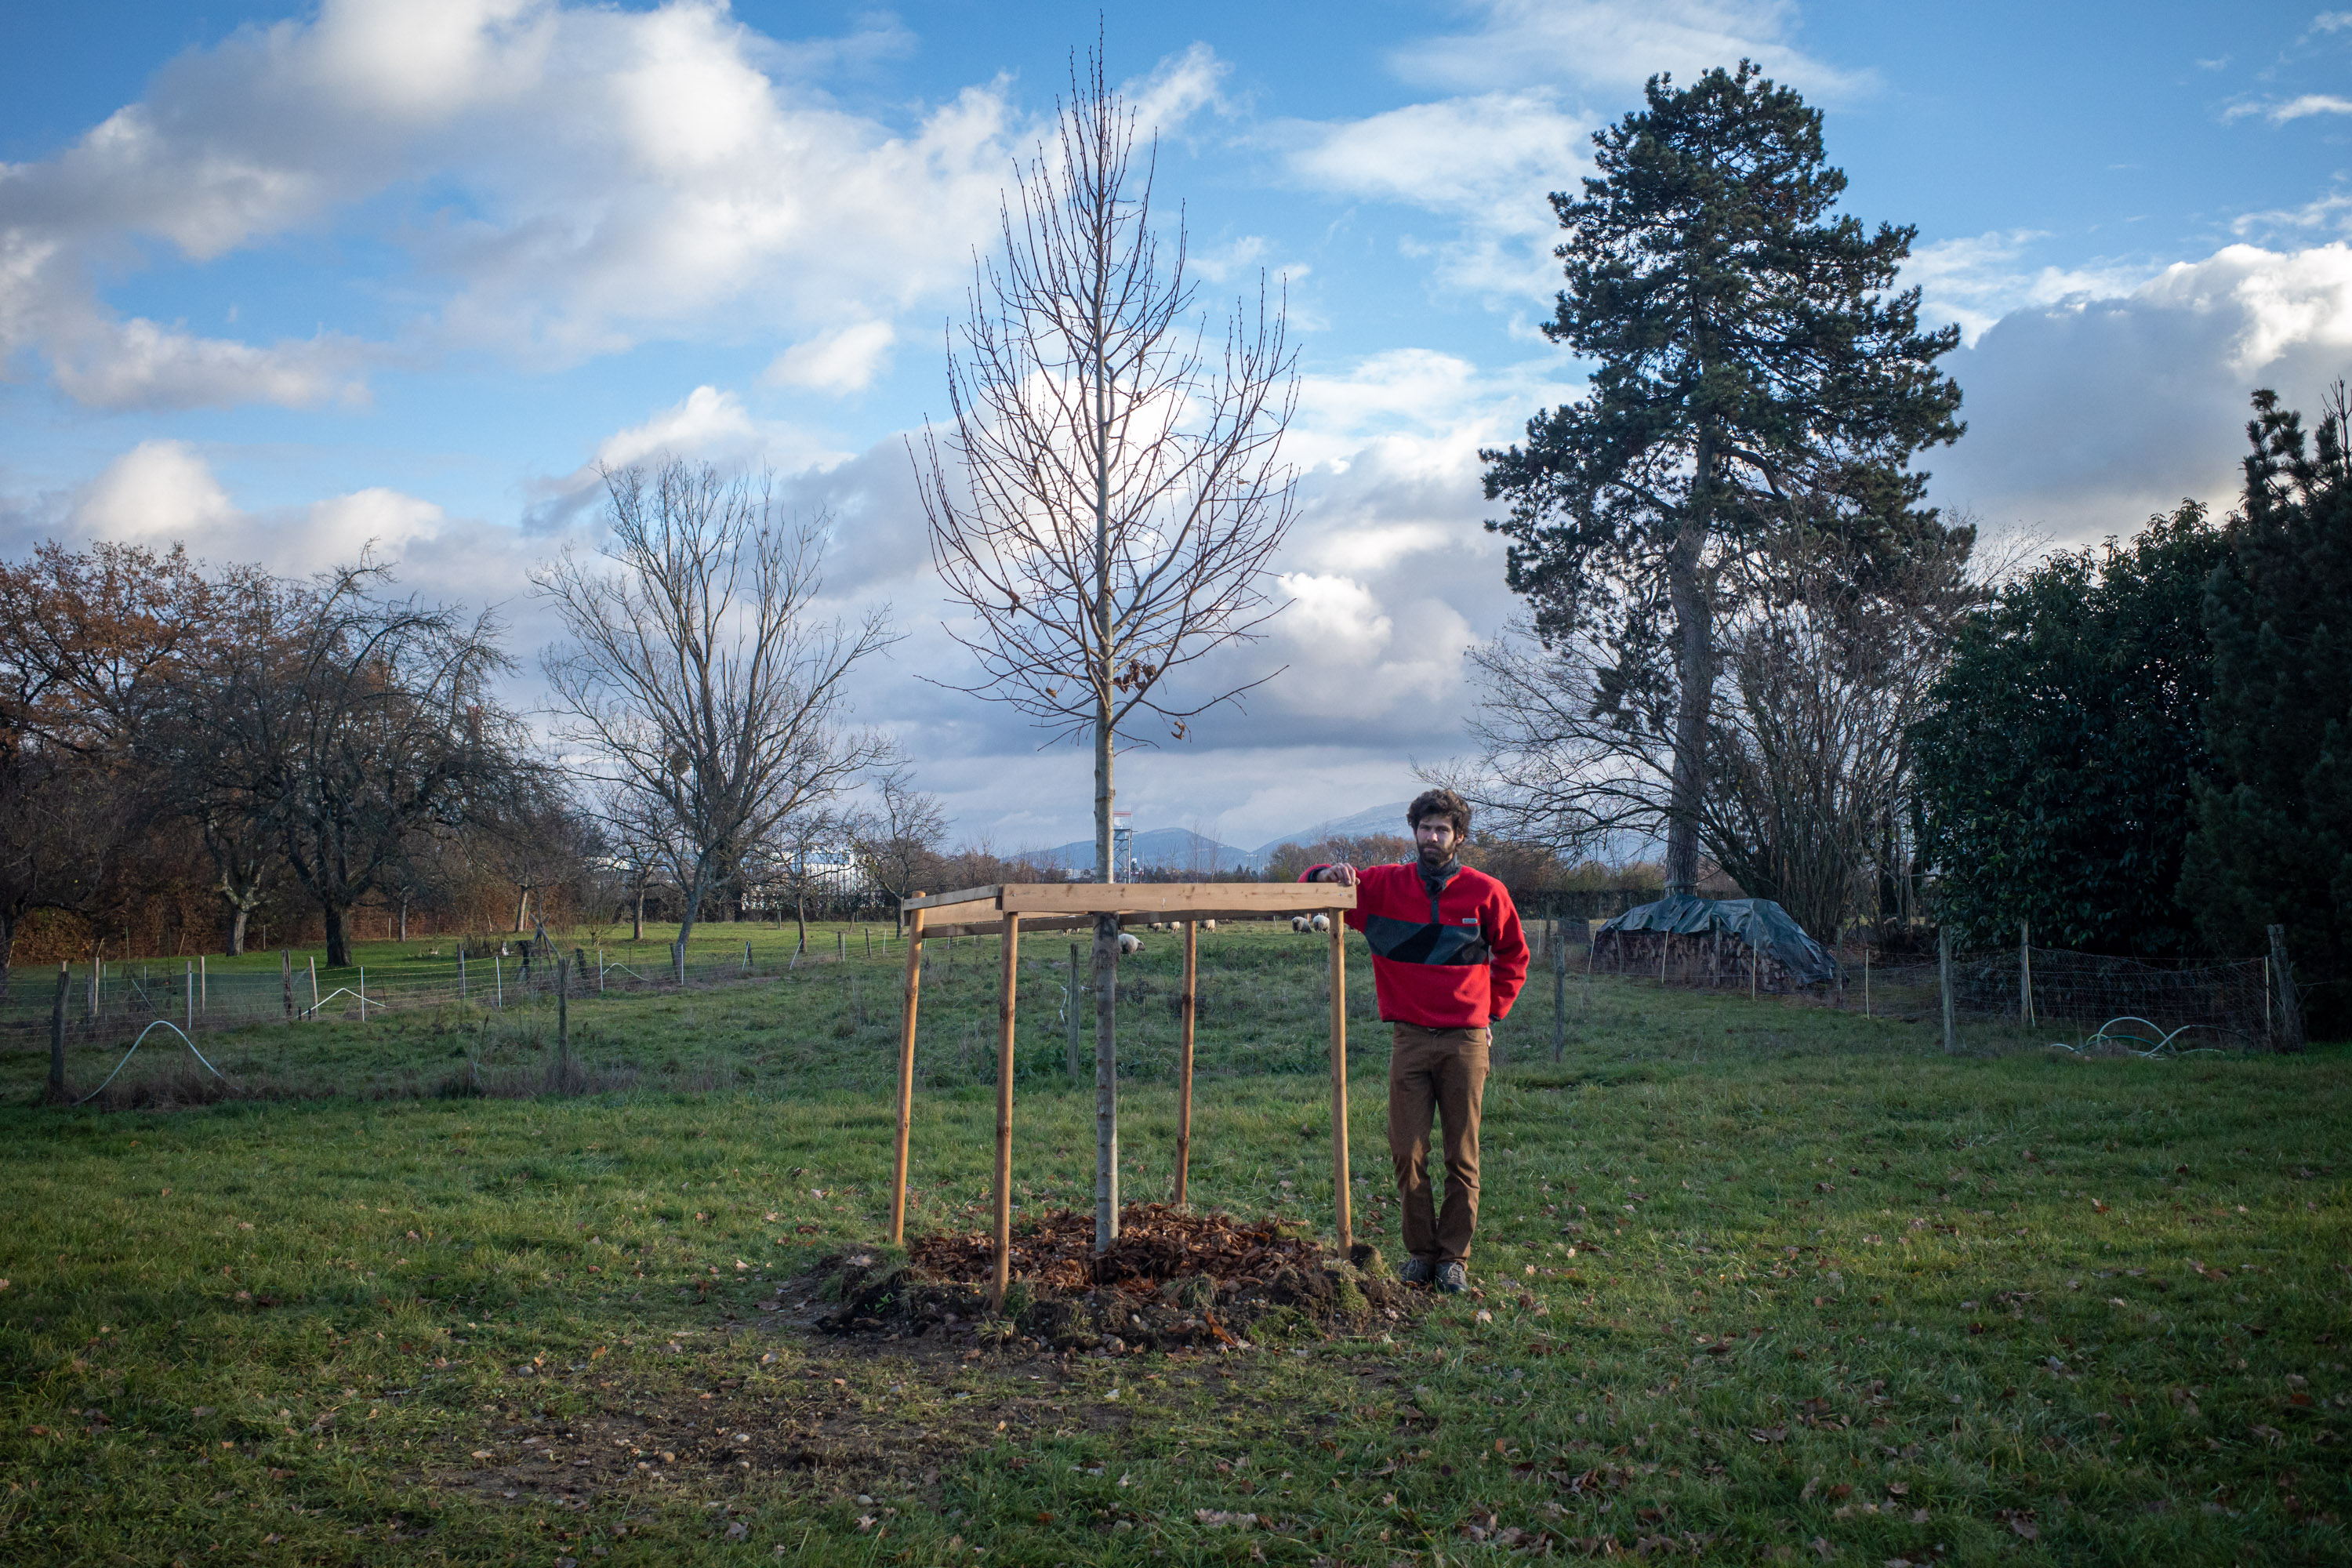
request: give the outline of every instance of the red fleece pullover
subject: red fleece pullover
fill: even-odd
[[[1359,870],[1357,906],[1345,915],[1348,926],[1365,932],[1371,951],[1380,1017],[1433,1029],[1483,1027],[1507,1016],[1528,973],[1528,949],[1513,900],[1499,880],[1470,868],[1457,866],[1434,895],[1414,862],[1371,866]],[[1311,867],[1300,880],[1312,881],[1326,867]]]

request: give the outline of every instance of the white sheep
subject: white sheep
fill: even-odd
[[[1328,933],[1330,929],[1330,920],[1328,914],[1316,913],[1310,922],[1311,930],[1318,933]]]
[[[1142,945],[1140,938],[1131,932],[1122,931],[1118,939],[1118,951],[1123,955],[1130,955],[1139,952]]]

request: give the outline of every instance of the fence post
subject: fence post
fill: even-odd
[[[69,965],[61,961],[50,1021],[50,1057],[47,1085],[47,1098],[53,1102],[61,1102],[66,1099],[65,1052],[67,1005],[70,986]]]
[[[494,989],[497,1006],[503,1010],[502,957],[494,953]]]
[[[2034,1022],[2031,974],[2030,928],[2028,922],[2020,921],[2021,990],[2020,994],[2021,1023],[2031,1028]]]
[[[605,989],[605,975],[606,963],[604,950],[600,947],[597,956],[596,971],[598,994],[603,994]]]
[[[1553,981],[1554,1023],[1554,1059],[1556,1064],[1563,1060],[1565,1035],[1565,984],[1567,973],[1565,947],[1559,939],[1558,922],[1554,921],[1550,952]]]
[[[747,976],[751,973],[752,965],[752,944],[748,939],[744,944],[743,972]]]
[[[185,1009],[187,1023],[187,1032],[192,1038],[194,1032],[196,1006],[194,975],[194,965],[192,962],[185,964]]]
[[[364,964],[358,967],[358,993],[361,1021],[364,1024],[368,1021],[368,1003],[365,988]]]
[[[1957,1054],[1956,1006],[1952,984],[1950,942],[1948,928],[1938,928],[1938,957],[1944,1047],[1947,1054]]]
[[[568,1090],[569,1069],[568,999],[570,961],[559,957],[557,963],[556,984],[558,1016],[558,1052],[556,1065],[556,1086],[559,1093]]]
[[[295,1006],[290,962],[290,950],[281,950],[281,976],[283,987],[284,1007],[287,1021],[293,1021],[295,1015]]]
[[[316,972],[316,955],[306,955],[306,962],[308,970],[311,997],[311,1020],[316,1021],[320,1002]]]
[[[2286,945],[2284,925],[2271,925],[2266,929],[2270,946],[2271,970],[2275,977],[2279,1020],[2277,1045],[2282,1051],[2300,1052],[2305,1045],[2304,1023]]]
[[[1081,944],[1074,942],[1070,945],[1070,976],[1066,1011],[1067,1019],[1067,1038],[1066,1056],[1068,1073],[1074,1080],[1083,1078],[1086,1065],[1082,1060],[1080,1049],[1079,999],[1085,993],[1078,983],[1081,971]]]
[[[205,955],[199,955],[196,961],[196,969],[199,1011],[208,1013],[208,977]]]

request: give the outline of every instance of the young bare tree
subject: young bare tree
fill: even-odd
[[[823,582],[824,520],[788,520],[765,480],[723,478],[714,467],[671,459],[650,470],[635,466],[606,473],[608,543],[593,558],[569,551],[533,575],[571,639],[544,654],[543,666],[557,703],[559,743],[582,753],[606,793],[674,847],[684,900],[677,941],[688,940],[704,901],[783,820],[834,798],[881,753],[877,738],[847,727],[846,680],[856,665],[896,640],[880,611],[853,626],[815,614]]]
[[[1099,49],[1073,76],[1053,143],[1040,143],[1002,213],[1003,257],[977,261],[969,310],[948,374],[953,425],[943,437],[927,427],[918,468],[936,569],[969,619],[952,632],[985,671],[970,691],[1009,703],[1057,738],[1087,738],[1093,749],[1097,877],[1113,882],[1114,762],[1132,726],[1157,720],[1181,739],[1192,719],[1260,682],[1202,693],[1165,681],[1223,646],[1253,638],[1278,606],[1268,591],[1268,563],[1293,520],[1293,476],[1278,452],[1297,388],[1281,303],[1236,301],[1215,343],[1186,275],[1181,217],[1164,236],[1152,213],[1157,139],[1138,153],[1135,113],[1108,82]],[[1116,1237],[1115,921],[1097,921],[1097,1246]]]
[[[880,774],[868,805],[845,816],[843,833],[867,882],[896,904],[910,895],[930,869],[940,865],[939,848],[947,837],[948,823],[936,795],[916,788],[911,768],[900,762]]]

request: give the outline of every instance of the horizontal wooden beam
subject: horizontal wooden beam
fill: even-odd
[[[997,884],[966,889],[901,900],[901,910],[910,910],[982,901],[994,905],[1002,890]]]
[[[1024,913],[1064,914],[1134,913],[1164,919],[1256,918],[1352,909],[1358,900],[1355,888],[1334,883],[1065,883],[1006,884],[998,889],[1000,909]]]
[[[1156,920],[1171,924],[1182,921],[1283,921],[1289,916],[1261,910],[1217,910],[1189,911],[1171,918],[1139,912],[1122,913],[1119,917],[1122,930],[1142,930]],[[1003,921],[974,921],[944,923],[926,921],[920,941],[947,936],[1000,935],[1003,931]],[[1023,914],[1021,929],[1024,933],[1091,930],[1093,916],[1041,917]]]

